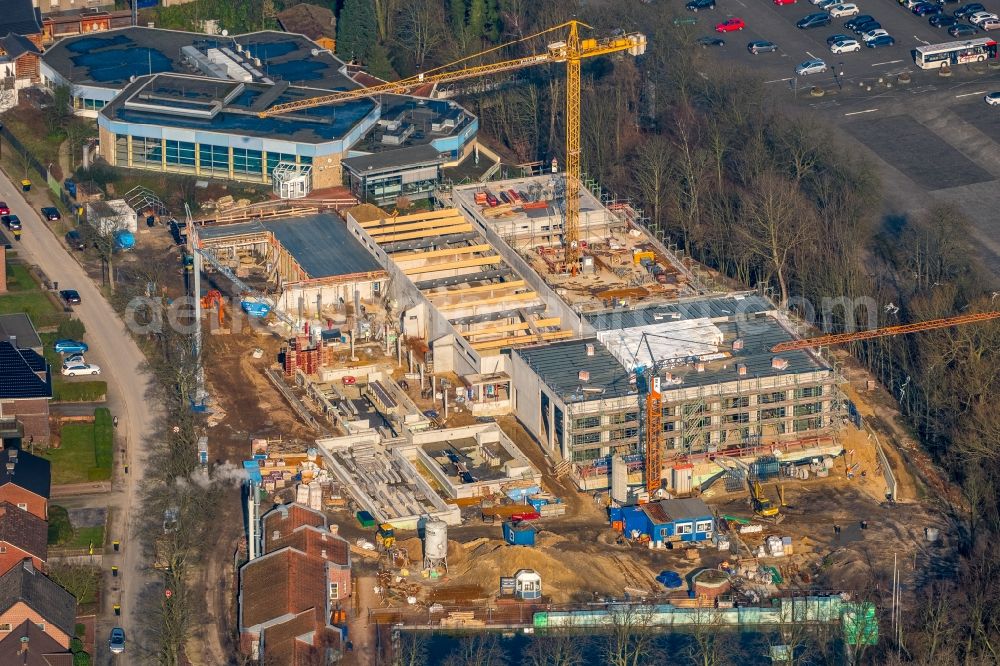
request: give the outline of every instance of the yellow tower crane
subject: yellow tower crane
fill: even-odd
[[[622,52],[637,56],[645,53],[646,37],[641,33],[625,33],[606,39],[580,38],[580,27],[591,28],[581,22],[572,20],[520,39],[501,45],[406,79],[348,91],[336,92],[274,105],[257,114],[263,118],[305,110],[310,108],[384,94],[398,94],[428,83],[443,83],[514,71],[538,65],[565,62],[567,70],[566,115],[565,213],[564,233],[566,262],[573,263],[579,258],[579,229],[581,157],[581,59]],[[479,58],[508,46],[567,28],[566,40],[550,43],[545,52],[508,60],[476,65],[465,65],[468,61]],[[452,69],[461,64],[461,69]]]

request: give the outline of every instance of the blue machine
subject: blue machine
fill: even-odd
[[[269,304],[259,300],[249,299],[243,299],[241,302],[241,307],[249,316],[257,318],[264,318],[270,313],[271,307]]]
[[[522,521],[516,524],[511,522],[504,522],[502,526],[504,539],[509,545],[530,546],[535,546],[535,529]]]
[[[135,247],[135,237],[133,233],[127,230],[119,230],[114,233],[114,241],[117,248],[121,250],[129,250]]]

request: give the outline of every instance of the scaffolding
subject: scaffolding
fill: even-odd
[[[311,165],[305,164],[297,164],[293,162],[281,161],[274,168],[272,172],[272,182],[274,194],[283,200],[305,198],[311,193],[312,187]]]

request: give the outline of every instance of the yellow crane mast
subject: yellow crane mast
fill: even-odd
[[[565,62],[567,71],[566,116],[565,212],[564,237],[566,261],[571,264],[579,258],[579,197],[581,182],[581,59],[622,52],[635,56],[645,53],[646,37],[641,33],[625,33],[606,39],[580,38],[579,27],[591,28],[582,22],[572,20],[521,39],[507,43],[408,78],[365,88],[336,92],[274,105],[257,113],[263,118],[384,94],[398,94],[429,83],[445,83],[514,71],[538,65]],[[464,63],[517,43],[567,28],[566,40],[550,43],[545,52],[497,62],[467,66]],[[461,64],[461,69],[451,69]]]

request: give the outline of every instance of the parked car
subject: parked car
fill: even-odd
[[[63,363],[65,365],[77,364],[86,363],[86,361],[83,354],[74,354],[64,358]]]
[[[834,5],[841,4],[842,0],[822,0],[817,4],[817,8],[822,10],[827,11]]]
[[[893,46],[895,42],[894,38],[889,35],[880,35],[872,39],[866,41],[866,46],[870,48],[878,48],[888,46]]]
[[[797,75],[802,76],[818,73],[827,72],[827,65],[822,59],[811,59],[803,62],[797,66],[795,71]]]
[[[814,13],[806,16],[799,20],[795,25],[800,29],[808,29],[826,26],[830,24],[831,20],[830,16],[825,13]]]
[[[941,13],[930,16],[928,23],[933,27],[942,28],[949,28],[957,24],[958,20],[955,18],[946,14],[939,14]]]
[[[968,3],[963,5],[953,12],[953,16],[960,19],[969,17],[978,12],[986,10],[983,4],[977,2],[975,3]]]
[[[772,42],[764,40],[757,40],[751,42],[747,45],[748,51],[753,54],[774,52],[778,50],[778,46]]]
[[[685,5],[687,10],[694,12],[705,9],[715,9],[716,5],[715,0],[692,0]]]
[[[854,32],[859,35],[869,32],[873,30],[881,29],[882,27],[880,23],[876,21],[872,21],[865,23],[858,26],[854,29]]]
[[[66,233],[64,237],[67,244],[71,249],[77,250],[81,250],[85,249],[85,244],[82,236],[79,231],[74,229]]]
[[[916,6],[928,1],[926,0],[902,0],[901,3],[906,9],[912,10]]]
[[[59,339],[54,344],[54,350],[59,353],[66,354],[79,354],[86,353],[89,348],[87,344],[81,341],[77,341],[68,339]]]
[[[57,221],[61,219],[61,215],[58,209],[54,207],[42,207],[40,210],[43,217],[50,221]]]
[[[125,633],[123,629],[119,627],[115,627],[111,631],[109,639],[109,649],[111,653],[116,654],[124,653],[125,647]]]
[[[941,13],[943,10],[939,4],[927,2],[920,3],[911,9],[911,12],[918,16],[927,16]]]
[[[852,3],[845,3],[843,4],[837,4],[828,8],[828,11],[831,17],[837,18],[854,16],[858,15],[860,11],[857,5]]]
[[[826,40],[827,45],[830,46],[837,42],[851,39],[855,39],[852,36],[844,34],[836,34],[829,36]]]
[[[999,18],[996,14],[989,12],[984,11],[980,12],[977,12],[967,18],[973,26],[981,27],[981,24],[986,21]]]
[[[12,231],[18,230],[22,230],[22,225],[17,215],[7,214],[8,215],[3,215],[0,219],[6,227]]]
[[[943,5],[946,4],[950,4],[954,3],[956,4],[960,1],[958,0],[937,0],[939,4]]]
[[[72,305],[79,304],[81,303],[81,299],[78,291],[70,289],[65,290],[60,290],[59,294],[62,300],[66,303]]]
[[[976,28],[967,24],[958,23],[947,30],[949,34],[954,37],[965,37],[973,35],[977,32]]]
[[[698,39],[697,42],[702,48],[715,47],[720,47],[725,45],[725,40],[717,37],[710,37],[706,36]]]
[[[831,52],[835,54],[840,54],[844,53],[857,52],[861,50],[861,44],[856,39],[849,38],[833,43],[830,47]]]
[[[73,377],[81,375],[99,375],[101,371],[100,367],[95,364],[83,363],[66,364],[64,363],[61,370],[61,374],[65,376]]]
[[[863,41],[867,42],[878,37],[883,36],[888,36],[889,34],[886,30],[882,29],[876,29],[862,34]]]
[[[773,0],[775,5],[781,6],[786,5],[796,4],[797,0]]]
[[[991,92],[984,97],[984,101],[989,105],[994,106],[1000,106],[1000,92]]]
[[[844,23],[844,27],[849,30],[853,30],[857,26],[868,22],[875,21],[875,17],[866,14],[857,16],[849,20]]]
[[[745,27],[745,22],[739,18],[733,17],[721,22],[715,26],[716,33],[717,32],[723,33],[737,31],[742,31]]]
[[[10,209],[6,202],[0,201],[0,215],[6,215],[10,214]]]

